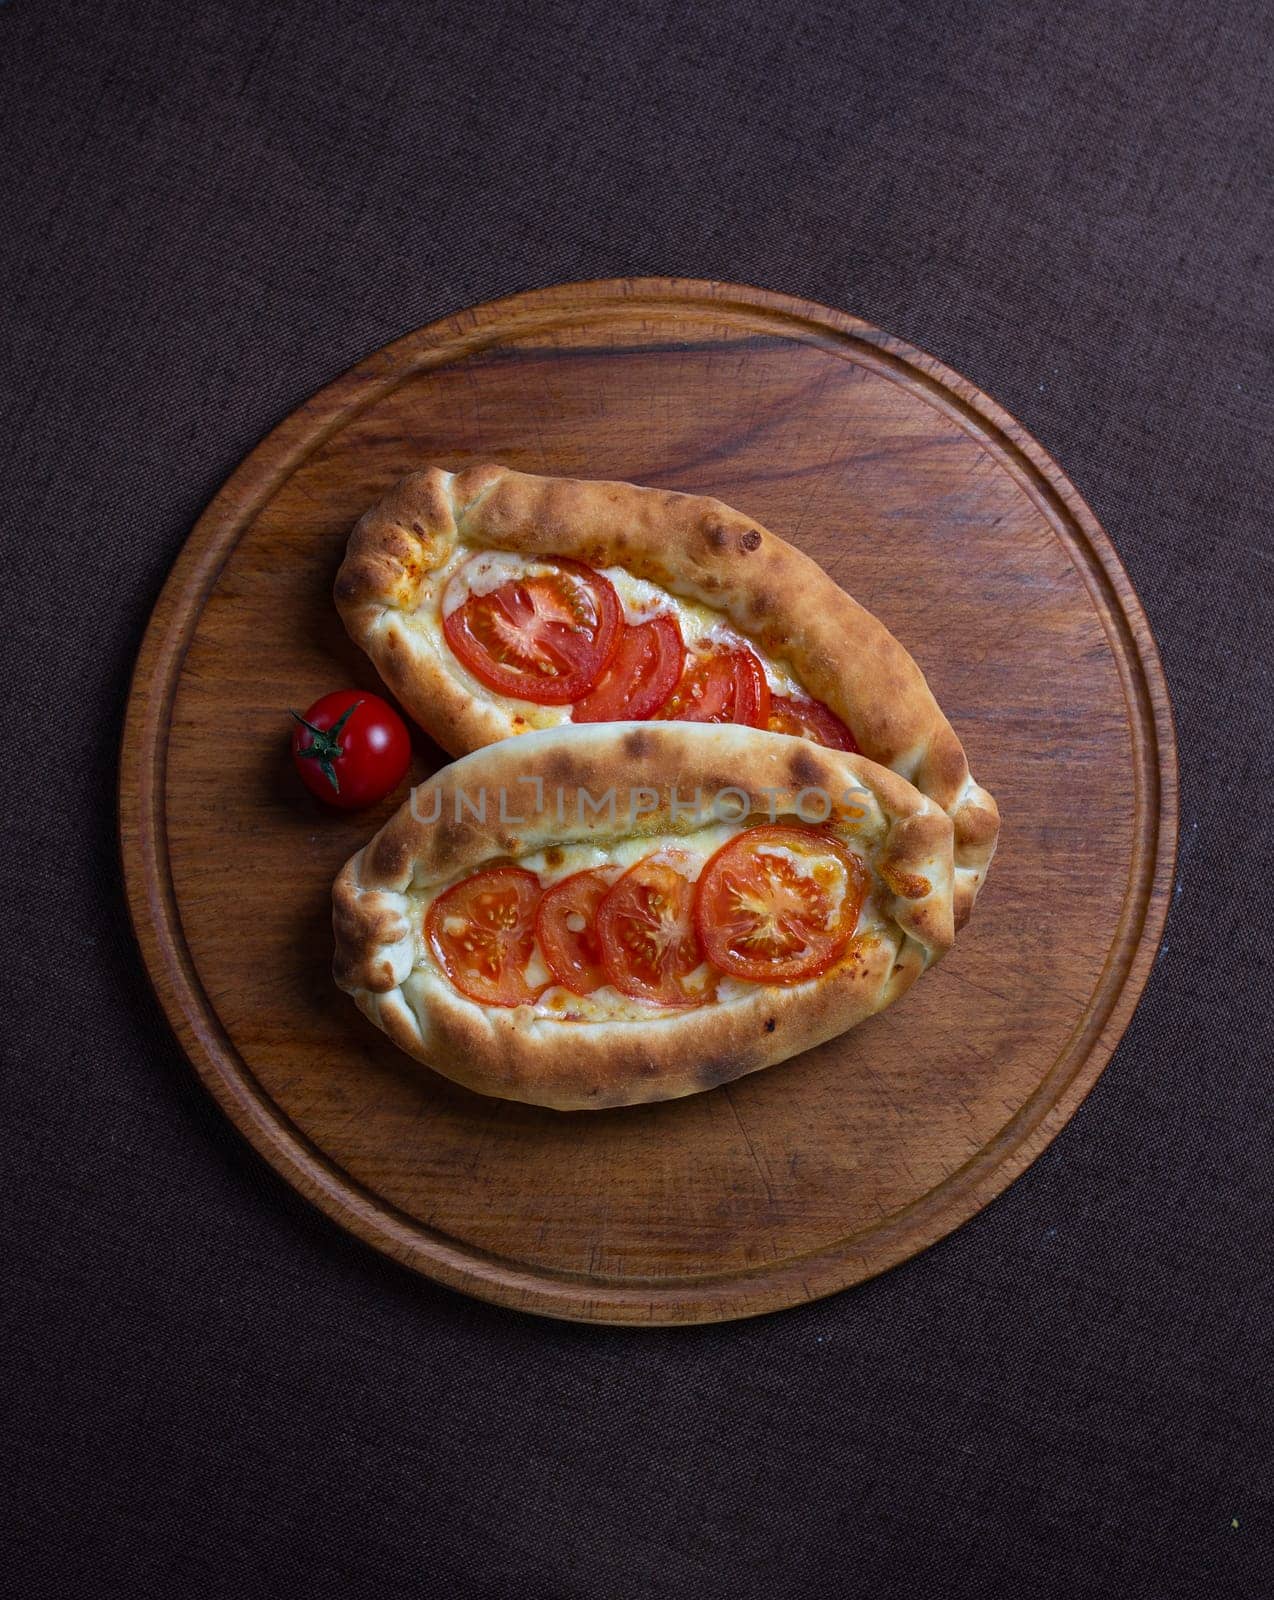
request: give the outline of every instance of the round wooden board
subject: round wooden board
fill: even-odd
[[[196,526],[161,596],[140,654],[127,717],[121,779],[121,835],[129,901],[146,965],[179,1038],[220,1105],[269,1162],[326,1214],[397,1260],[468,1293],[537,1313],[602,1323],[673,1324],[747,1317],[841,1290],[914,1254],[974,1214],[1026,1167],[1074,1113],[1124,1030],[1153,960],[1168,903],[1176,834],[1176,761],[1166,688],[1145,617],[1116,555],[1083,501],[1039,445],[983,394],[929,357],[847,315],[754,289],[687,280],[617,280],[531,292],[440,321],[367,359],[292,415],[235,472]],[[457,468],[489,459],[534,472],[608,478],[718,495],[812,554],[912,650],[1004,816],[1000,851],[972,921],[949,956],[894,1009],[802,1058],[694,1098],[622,1111],[566,1115],[473,1096],[401,1056],[330,982],[329,887],[336,870],[395,807],[346,818],[321,812],[289,773],[284,712],[339,684],[380,687],[371,666],[344,636],[329,594],[351,523],[403,471],[430,461]],[[443,758],[418,736],[413,782]]]

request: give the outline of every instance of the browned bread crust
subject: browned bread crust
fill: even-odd
[[[741,727],[668,723],[612,723],[546,730],[484,748],[431,777],[344,868],[334,884],[335,977],[369,1018],[406,1052],[477,1092],[564,1109],[600,1108],[684,1096],[774,1064],[837,1034],[894,1001],[954,939],[952,826],[944,812],[899,776],[867,760],[783,735]],[[450,986],[424,949],[421,902],[486,864],[519,860],[555,845],[693,832],[688,803],[698,789],[701,812],[729,790],[730,815],[812,821],[828,796],[830,826],[867,860],[873,872],[869,908],[846,957],[823,976],[790,986],[747,984],[690,1011],[643,1008],[637,1020],[565,1021],[527,1007],[506,1009],[475,1004]],[[582,787],[598,802],[614,790],[617,808],[567,807],[563,823],[554,793],[577,794]],[[644,796],[635,826],[627,796]]]
[[[412,716],[451,754],[461,754],[527,730],[530,708],[507,698],[479,692],[446,648],[434,648],[404,620],[421,607],[441,607],[437,573],[461,545],[535,555],[565,555],[598,567],[619,566],[682,597],[711,606],[794,675],[849,726],[866,756],[904,776],[951,817],[955,827],[956,928],[966,921],[994,851],[1000,819],[992,797],[972,780],[961,744],[938,706],[916,662],[882,624],[837,585],[815,562],[749,518],[717,500],[613,482],[538,477],[487,464],[454,475],[434,466],[408,475],[358,521],[335,584],[335,601],[350,635],[367,653]]]

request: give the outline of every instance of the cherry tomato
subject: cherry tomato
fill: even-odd
[[[357,810],[377,803],[403,780],[411,760],[411,739],[401,716],[378,695],[356,690],[339,690],[324,696],[312,704],[303,718],[292,712],[294,724],[290,742],[294,764],[304,784],[318,798],[340,809]]]
[[[611,983],[623,993],[669,1006],[693,1005],[699,997],[687,990],[684,981],[703,961],[692,914],[693,886],[670,861],[649,856],[635,864],[616,882],[599,904],[596,921],[605,971]]]
[[[572,703],[586,695],[612,657],[623,620],[619,599],[609,579],[581,564],[561,557],[537,563],[538,570],[508,581],[486,594],[473,594],[443,618],[443,633],[454,654],[482,683],[506,695],[548,705]]]
[[[708,723],[733,723],[765,727],[769,716],[771,694],[762,665],[756,654],[744,646],[695,652],[691,657],[676,688],[658,713],[659,719]]]
[[[864,864],[842,842],[823,830],[775,823],[748,829],[734,836],[708,860],[694,889],[694,920],[707,960],[722,973],[749,981],[790,984],[822,974],[843,955],[854,933],[869,879]]]
[[[545,963],[556,981],[578,995],[587,995],[609,982],[602,960],[600,939],[596,924],[598,908],[609,887],[610,877],[601,871],[591,870],[576,873],[558,882],[544,893],[536,916],[536,934]]]
[[[534,950],[536,912],[542,892],[536,876],[525,869],[506,866],[484,870],[448,889],[432,903],[426,917],[426,932],[433,954],[454,986],[469,998],[483,1004],[510,1007],[533,1002],[546,985],[532,985],[526,972]]]
[[[768,725],[770,730],[807,738],[824,746],[858,754],[859,748],[852,734],[845,724],[821,702],[809,698],[772,696]]]
[[[637,625],[622,624],[617,647],[609,663],[588,695],[575,705],[572,715],[575,722],[592,722],[648,719],[663,705],[680,678],[685,654],[681,633],[675,615],[663,613]]]

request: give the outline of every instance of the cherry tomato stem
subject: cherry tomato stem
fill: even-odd
[[[339,809],[358,810],[380,801],[403,780],[411,760],[411,739],[405,724],[394,709],[377,695],[342,689],[324,696],[309,707],[304,716],[289,710],[293,723],[291,748],[294,766],[307,789],[319,799]]]

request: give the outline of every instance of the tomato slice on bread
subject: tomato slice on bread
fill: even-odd
[[[616,650],[591,691],[574,706],[573,721],[580,722],[647,720],[665,703],[680,678],[686,652],[677,620],[671,613],[663,613],[636,625],[622,623]]]
[[[754,652],[741,645],[693,652],[679,682],[658,713],[658,719],[707,723],[733,723],[765,728],[770,714],[771,694],[762,664]]]
[[[669,1006],[689,1006],[703,997],[688,990],[685,981],[703,962],[693,916],[693,886],[668,856],[656,852],[633,865],[609,890],[597,910],[597,924],[603,964],[610,982],[624,994]]]
[[[483,593],[472,593],[443,617],[443,632],[450,648],[463,665],[486,686],[507,695],[547,705],[569,704],[587,695],[614,654],[624,617],[615,588],[605,576],[576,561],[556,557],[528,564],[525,572]]]
[[[775,823],[748,829],[732,837],[707,861],[694,889],[694,920],[702,948],[711,965],[728,976],[756,982],[791,984],[820,975],[841,958],[854,934],[868,882],[867,866],[837,838],[822,829]]]
[[[595,869],[577,872],[559,881],[543,894],[536,916],[536,934],[545,963],[556,982],[578,995],[590,994],[610,981],[605,970],[597,926],[597,911],[614,875],[613,868],[610,874]]]
[[[770,730],[790,735],[804,737],[824,746],[859,754],[859,747],[847,726],[822,702],[807,697],[786,697],[772,696],[768,724]]]
[[[533,1003],[546,985],[531,983],[526,972],[534,952],[536,915],[541,896],[541,886],[535,874],[518,867],[506,866],[484,870],[452,886],[432,903],[426,917],[426,933],[433,953],[453,985],[465,996],[482,1004],[507,1007]]]

